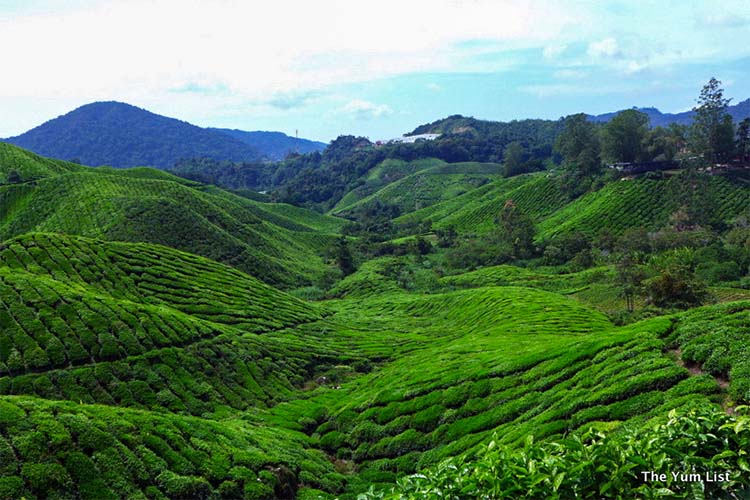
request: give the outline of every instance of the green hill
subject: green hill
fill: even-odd
[[[253,335],[321,320],[323,311],[274,289],[234,269],[197,256],[154,245],[113,243],[59,235],[35,234],[12,240],[0,247],[0,322],[3,328],[0,349],[0,394],[29,394],[52,398],[170,410],[200,415],[222,404],[241,409],[254,404],[264,405],[287,394],[313,374],[313,358],[326,356],[312,347],[300,353]]]
[[[746,420],[732,416],[750,401],[750,366],[747,354],[750,301],[731,302],[682,311],[638,304],[640,316],[609,316],[611,303],[621,299],[617,264],[603,253],[575,273],[566,265],[545,267],[531,261],[485,267],[461,274],[446,273],[449,248],[391,244],[391,253],[376,254],[367,236],[346,235],[358,269],[342,279],[287,293],[276,287],[304,285],[332,272],[324,254],[344,228],[345,220],[288,205],[253,200],[150,169],[95,169],[46,159],[4,145],[6,181],[0,187],[0,498],[356,498],[371,487],[388,490],[403,476],[428,468],[423,479],[451,470],[444,459],[469,464],[465,475],[473,477],[491,441],[504,455],[490,463],[505,464],[530,450],[556,450],[569,460],[598,443],[615,442],[623,435],[651,436],[652,419],[679,421],[694,407],[713,418],[721,412],[722,431],[680,437],[680,444],[697,451],[714,450],[715,465],[733,464],[738,484],[750,484],[750,475],[731,436],[744,436]],[[395,205],[408,212],[395,221],[403,228],[427,222],[465,234],[489,232],[509,198],[538,224],[540,241],[579,230],[591,235],[610,225],[615,234],[635,225],[658,227],[682,201],[703,200],[710,218],[727,221],[747,207],[747,188],[741,179],[716,176],[621,180],[571,202],[560,193],[557,178],[544,172],[496,179],[496,164],[386,161],[367,171],[368,181],[339,210],[354,213],[371,205]],[[642,457],[629,450],[608,461],[597,474],[624,474],[632,482],[655,459],[665,469],[682,470],[684,455],[659,448]],[[746,296],[746,282],[736,263],[737,273],[713,288],[724,295],[709,300],[735,300]],[[712,247],[711,273],[732,244],[740,260],[747,235],[739,231],[725,247]],[[593,481],[570,490],[592,498],[617,497]],[[516,475],[535,474],[537,461],[513,461]],[[538,488],[575,482],[556,473]],[[656,257],[674,259],[692,251],[679,249]],[[676,495],[646,486],[643,496]],[[300,300],[313,287],[319,302]],[[427,283],[411,287],[416,275]],[[403,234],[399,244],[419,235]]]
[[[495,219],[507,200],[513,200],[518,207],[536,220],[543,219],[565,205],[568,201],[559,188],[554,178],[544,173],[536,173],[500,179],[423,209],[412,212],[395,219],[396,223],[413,223],[422,220],[430,220],[437,229],[451,227],[460,232],[486,232],[495,227]]]
[[[84,170],[82,166],[72,163],[41,157],[29,151],[0,142],[0,186],[4,184],[26,182],[61,174]],[[9,178],[15,175],[15,179]]]
[[[146,166],[165,168],[184,158],[208,158],[238,161],[257,159],[261,156],[257,149],[246,143],[222,132],[203,128],[179,120],[158,115],[128,104],[113,101],[89,103],[61,116],[48,121],[18,136],[3,140],[7,142],[46,156],[68,160],[74,159],[86,165],[123,167]]]
[[[692,345],[719,340],[710,333],[732,327],[740,340],[749,303],[740,303],[614,328],[604,315],[551,291],[513,286],[495,286],[429,295],[411,294],[380,287],[367,294],[352,293],[315,307],[273,289],[232,268],[168,248],[48,234],[32,234],[8,241],[0,250],[0,322],[3,326],[1,394],[0,401],[0,452],[9,457],[0,487],[14,494],[50,496],[65,490],[95,497],[93,490],[176,497],[182,494],[261,497],[281,496],[287,487],[295,491],[357,492],[393,480],[400,475],[479,448],[494,434],[512,447],[530,433],[551,440],[593,422],[613,428],[625,421],[639,422],[690,402],[722,402],[726,397],[719,382],[708,374],[694,375],[680,363],[703,362]],[[744,401],[744,360],[739,339],[728,358],[734,401]],[[581,274],[546,286],[558,291],[595,278]],[[511,280],[538,279],[541,288],[547,277],[505,272]],[[349,281],[352,289],[369,284],[365,279]],[[682,348],[682,358],[675,358],[670,348]],[[89,478],[109,478],[103,486]],[[326,457],[337,457],[336,469]]]
[[[292,401],[275,407],[273,411],[288,419],[291,415],[314,414],[325,408],[330,416],[313,432],[323,449],[359,464],[360,474],[351,480],[365,484],[392,481],[399,475],[468,451],[497,433],[505,443],[519,443],[530,432],[539,438],[557,436],[591,422],[605,421],[615,426],[621,421],[662,413],[691,401],[720,400],[721,386],[709,376],[694,377],[666,353],[664,338],[673,324],[664,317],[623,328],[613,328],[603,316],[553,293],[515,287],[497,287],[427,296],[390,294],[369,297],[367,310],[357,308],[358,297],[337,303],[333,322],[345,317],[353,328],[378,325],[397,354],[379,369],[305,401]],[[373,336],[359,340],[350,337],[349,345],[361,343],[364,352],[375,350]]]
[[[270,282],[287,286],[312,280],[322,271],[320,253],[334,238],[317,229],[336,231],[340,227],[335,219],[292,208],[285,209],[233,195],[217,188],[206,187],[149,169],[123,170],[80,168],[68,172],[49,169],[35,181],[0,186],[0,209],[6,214],[0,222],[0,239],[7,239],[29,232],[56,232],[123,241],[156,243],[206,256],[231,265]],[[25,172],[39,172],[46,162],[38,162],[36,157],[28,156],[22,166]]]
[[[300,479],[317,486],[331,488],[340,476],[321,452],[311,449],[304,435],[278,428],[274,429],[239,420],[212,421],[204,419],[69,402],[55,402],[23,397],[1,397],[0,402],[0,494],[3,498],[237,498],[260,499],[275,497],[287,498],[295,493]]]
[[[700,203],[710,217],[727,222],[747,209],[750,196],[750,184],[738,179],[720,176],[703,176],[696,180],[681,176],[675,176],[665,180],[653,180],[642,178],[611,183],[599,190],[585,195],[574,201],[541,222],[539,226],[541,238],[548,238],[562,233],[579,231],[593,235],[605,228],[616,235],[630,227],[642,226],[655,229],[667,223],[670,215],[682,205]]]
[[[683,205],[700,204],[710,219],[728,222],[748,208],[747,200],[750,195],[750,185],[743,178],[724,176],[700,176],[693,187],[685,175],[656,180],[640,178],[609,183],[602,188],[571,201],[561,192],[555,176],[547,173],[535,173],[497,180],[422,209],[406,213],[395,219],[396,223],[404,224],[430,220],[435,228],[452,228],[461,233],[485,233],[496,227],[495,220],[507,200],[512,200],[517,207],[538,223],[538,239],[543,240],[580,231],[594,237],[604,228],[616,235],[628,228],[640,226],[655,230],[666,224],[670,215]]]
[[[375,203],[398,207],[399,213],[406,214],[430,206],[445,200],[449,200],[498,178],[502,178],[502,166],[497,164],[472,162],[448,164],[442,163],[426,168],[386,184],[371,194],[352,203],[352,191],[331,212],[338,215],[345,215],[359,209],[367,209]],[[381,176],[377,176],[380,183],[384,182]]]

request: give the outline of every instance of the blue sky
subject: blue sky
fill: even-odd
[[[397,136],[427,122],[456,113],[487,119],[555,118],[580,111],[599,113],[635,106],[653,106],[672,113],[691,108],[702,85],[713,75],[723,82],[726,96],[737,102],[750,97],[750,3],[745,0],[711,1],[611,1],[455,0],[354,2],[350,0],[253,2],[222,0],[34,1],[0,0],[0,47],[6,47],[0,89],[0,137],[15,135],[83,104],[97,100],[119,100],[203,126],[229,127],[250,130],[277,130],[327,142],[341,134],[351,133],[377,139]]]

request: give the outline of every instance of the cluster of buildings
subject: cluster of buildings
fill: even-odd
[[[399,137],[397,138],[376,141],[376,146],[380,146],[388,144],[394,144],[403,143],[408,144],[423,140],[426,141],[434,140],[442,134],[428,133],[426,134],[419,134]]]

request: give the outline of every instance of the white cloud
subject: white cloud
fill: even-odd
[[[649,63],[645,61],[640,62],[635,60],[630,60],[625,63],[625,73],[629,74],[633,74],[638,73],[643,71],[649,67]]]
[[[554,77],[559,79],[576,80],[585,78],[589,76],[589,72],[584,70],[572,69],[562,69],[554,72],[553,75]]]
[[[442,87],[438,84],[434,82],[429,82],[431,83],[426,84],[426,88],[429,90],[437,92],[438,91],[442,90]]]
[[[561,43],[556,44],[551,44],[546,46],[543,50],[543,56],[547,59],[553,59],[558,57],[564,53],[567,48],[567,44]]]
[[[598,41],[593,42],[588,45],[587,53],[591,56],[596,57],[612,57],[618,55],[620,51],[619,50],[618,43],[616,39],[612,37],[608,37]]]
[[[696,25],[700,27],[719,28],[738,28],[750,25],[750,19],[741,15],[736,15],[725,13],[718,14],[712,13],[696,20]]]
[[[360,99],[354,99],[345,105],[341,110],[347,113],[352,114],[359,119],[367,119],[378,118],[390,115],[394,112],[388,105],[372,103],[372,102]]]
[[[299,2],[292,0],[259,3],[230,0],[113,0],[82,8],[0,18],[0,47],[14,48],[3,52],[3,66],[8,69],[0,80],[0,95],[65,97],[85,95],[89,98],[148,96],[206,80],[206,75],[226,86],[228,91],[259,99],[282,92],[317,89],[334,84],[360,81],[425,70],[441,71],[460,66],[461,58],[470,57],[476,48],[455,49],[466,38],[537,45],[553,38],[570,18],[562,8],[555,16],[542,15],[550,9],[540,0],[529,2],[518,0],[476,0],[469,3],[447,0],[407,2],[387,0],[367,6],[342,0]]]

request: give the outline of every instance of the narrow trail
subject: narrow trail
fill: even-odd
[[[687,362],[682,359],[682,353],[680,347],[667,350],[667,353],[673,356],[677,364],[685,368],[694,376],[704,375],[706,374],[712,376],[716,381],[724,394],[722,406],[728,415],[735,415],[735,410],[731,400],[728,394],[728,389],[730,384],[729,380],[723,377],[711,374],[702,369],[701,366],[693,362]]]

